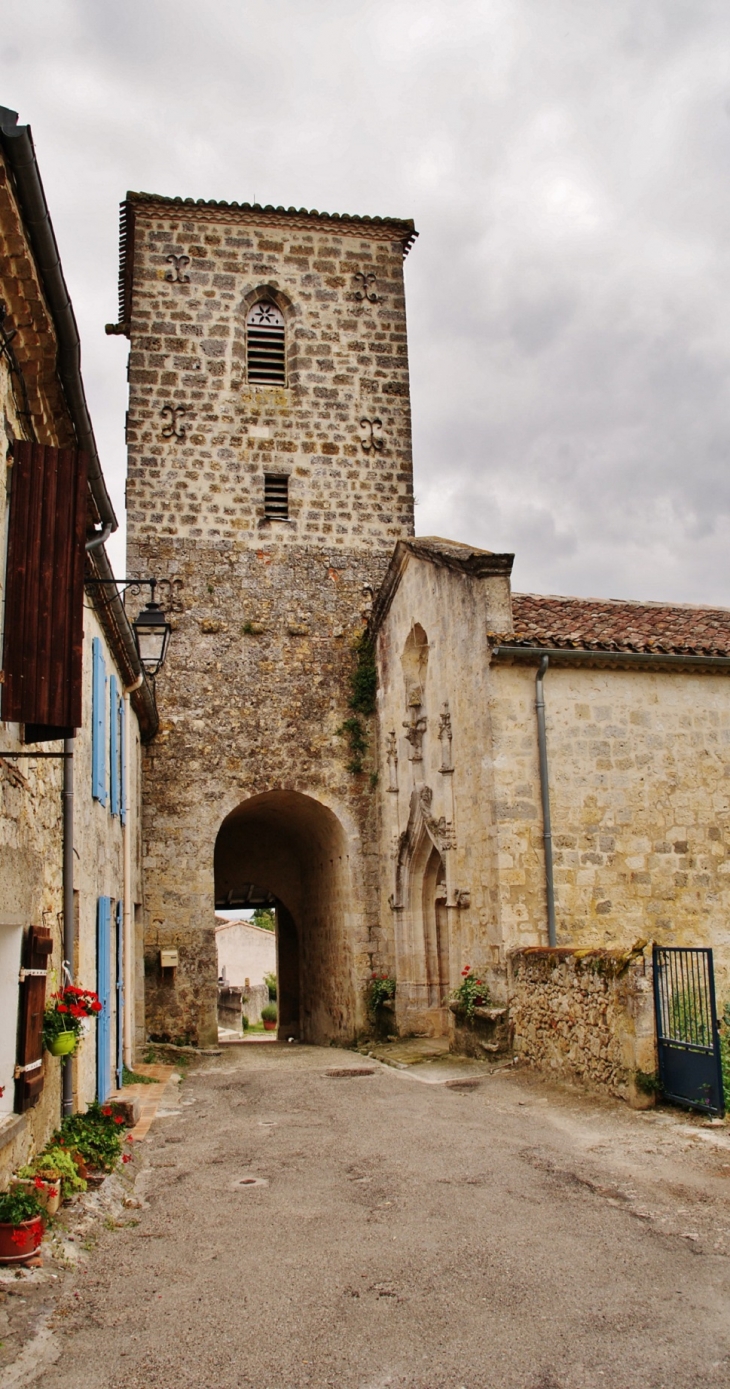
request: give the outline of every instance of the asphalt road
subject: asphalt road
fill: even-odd
[[[232,1049],[186,1079],[139,1149],[137,1189],[146,1204],[132,1213],[139,1224],[104,1230],[84,1273],[76,1275],[52,1324],[56,1360],[42,1375],[42,1389],[299,1389],[309,1385],[354,1389],[677,1389],[730,1385],[730,1135],[671,1112],[636,1114],[617,1103],[593,1101],[547,1087],[519,1071],[486,1076],[473,1088],[454,1088],[333,1050],[252,1046]],[[328,1068],[376,1066],[372,1075],[326,1075]]]

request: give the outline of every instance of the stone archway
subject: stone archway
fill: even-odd
[[[249,798],[233,810],[222,823],[215,844],[215,901],[236,900],[250,884],[276,898],[278,931],[279,1016],[281,1035],[297,1035],[301,1040],[319,1044],[352,1040],[356,1027],[356,994],[353,975],[353,952],[349,928],[352,917],[350,867],[347,838],[341,822],[332,811],[314,798],[294,791],[274,790]]]

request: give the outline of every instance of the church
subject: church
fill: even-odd
[[[590,955],[635,980],[621,1006],[629,1022],[614,1063],[601,1055],[613,1076],[653,1067],[646,943],[713,946],[721,1002],[730,990],[730,610],[512,593],[512,558],[439,537],[415,538],[404,263],[417,235],[412,221],[129,193],[122,206],[119,322],[106,329],[130,338],[127,485],[128,571],[165,584],[173,629],[168,658],[155,683],[160,732],[144,751],[142,813],[147,1028],[151,1036],[205,1045],[216,1038],[215,910],[268,903],[277,906],[280,1037],[350,1044],[366,1025],[364,994],[373,972],[396,979],[395,1032],[459,1038],[450,997],[466,970],[478,971],[496,1005],[512,1009],[516,1048],[534,1059],[545,1041],[529,1033],[541,982]],[[566,1022],[566,1055],[587,1049]],[[600,1025],[617,1032],[605,1005]]]

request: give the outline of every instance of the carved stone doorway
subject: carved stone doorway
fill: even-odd
[[[267,893],[276,904],[279,1037],[297,1036],[300,1040],[319,1044],[352,1040],[355,1032],[355,996],[352,941],[347,927],[351,919],[351,891],[347,836],[340,821],[332,811],[314,798],[293,791],[275,790],[247,799],[232,811],[221,824],[215,847],[215,906],[245,906],[247,890],[255,883],[258,894]]]

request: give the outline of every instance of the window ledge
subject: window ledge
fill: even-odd
[[[27,1126],[28,1118],[27,1114],[9,1114],[0,1118],[0,1150],[14,1140],[24,1131]]]

